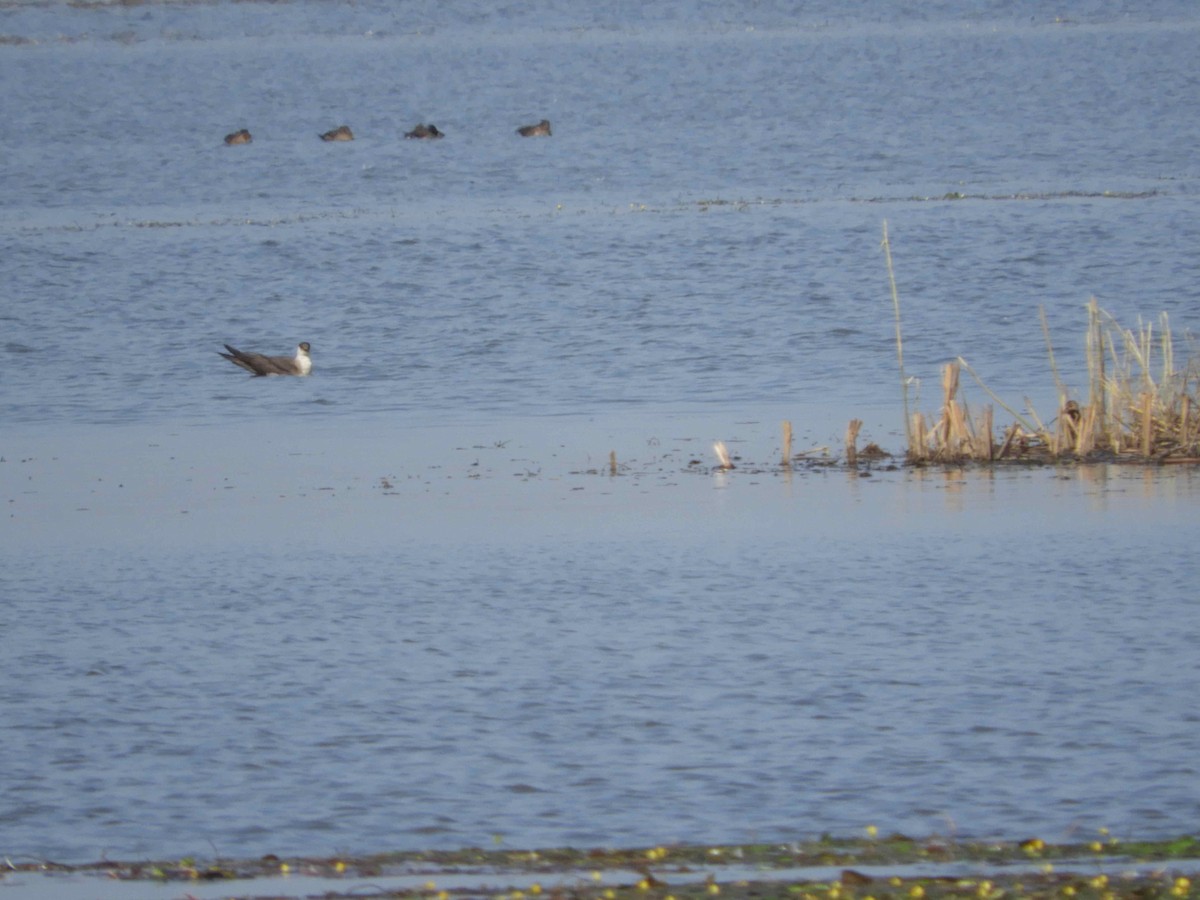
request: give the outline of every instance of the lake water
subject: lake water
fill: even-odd
[[[1044,309],[1061,375],[1083,389],[1085,305],[1092,295],[1127,328],[1167,315],[1181,364],[1200,321],[1200,15],[1190,2],[1068,2],[1046,15],[1015,3],[661,4],[611,7],[565,0],[509,8],[460,3],[0,4],[0,275],[0,493],[8,513],[0,525],[0,852],[15,859],[354,852],[406,848],[779,840],[864,829],[1002,837],[1161,836],[1193,830],[1200,808],[1196,569],[1200,476],[1190,468],[1024,468],[991,472],[779,468],[781,420],[795,424],[798,449],[839,446],[848,419],[865,420],[864,439],[904,449],[893,310],[880,240],[887,220],[901,300],[906,368],[923,409],[936,406],[939,365],[961,354],[1005,401],[1051,418],[1056,401],[1038,311]],[[311,341],[315,371],[309,379],[250,379],[216,355],[223,343],[279,354]],[[717,438],[741,457],[733,472],[712,471]],[[522,140],[513,129],[546,117],[554,137]],[[434,121],[446,139],[404,141],[414,124]],[[345,123],[357,140],[324,144],[316,135]],[[254,143],[227,147],[222,136],[244,126]]]

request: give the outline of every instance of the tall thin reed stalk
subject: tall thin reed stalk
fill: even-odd
[[[1059,406],[1061,408],[1067,404],[1069,398],[1065,387],[1060,376],[1055,359],[1054,350],[1044,306],[1039,304],[1039,315],[1047,350],[1047,354],[1052,375],[1055,383]]]
[[[908,381],[905,370],[904,361],[899,297],[895,277],[887,225],[887,221],[883,220],[883,229],[882,246],[884,251],[895,318],[895,325],[897,358],[901,382],[907,443],[911,454],[913,447],[913,433],[910,420],[908,389]]]
[[[1100,319],[1099,308],[1096,298],[1091,297],[1087,306],[1088,324],[1086,350],[1089,380],[1089,406],[1096,408],[1095,422],[1097,427],[1104,428],[1107,421],[1104,390],[1105,372],[1105,341]],[[1099,436],[1093,434],[1093,441]]]

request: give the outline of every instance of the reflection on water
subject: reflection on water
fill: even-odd
[[[1024,473],[1021,466],[992,468],[984,467],[963,469],[935,466],[908,470],[908,477],[915,483],[939,490],[947,511],[959,513],[967,510],[982,492],[994,499],[997,479],[1009,485],[1015,480],[1035,482],[1051,502],[1058,501],[1069,506],[1072,514],[1113,513],[1131,498],[1137,498],[1166,514],[1191,510],[1197,475],[1192,466],[1162,466],[1112,463],[1105,464],[1046,466],[1030,465]]]

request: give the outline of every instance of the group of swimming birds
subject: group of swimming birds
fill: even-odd
[[[421,123],[403,136],[408,139],[439,139],[445,136],[434,124]],[[544,119],[536,124],[522,126],[516,130],[517,134],[524,137],[551,136],[551,126],[548,120]],[[355,136],[348,125],[342,125],[319,135],[322,141],[353,141]],[[249,144],[253,141],[252,133],[247,129],[243,128],[225,136],[224,141],[227,145]]]
[[[312,370],[309,342],[300,342],[293,357],[281,356],[268,356],[263,354],[243,351],[226,344],[227,353],[220,353],[221,356],[255,376],[287,375],[308,376]],[[431,123],[420,124],[404,136],[409,139],[438,139],[444,137],[444,133]],[[523,137],[552,136],[550,121],[543,119],[538,124],[522,126],[515,132]],[[349,141],[355,139],[351,130],[346,124],[320,135],[321,139],[327,141]],[[226,136],[224,140],[227,145],[246,144],[254,139],[248,129],[242,129]]]

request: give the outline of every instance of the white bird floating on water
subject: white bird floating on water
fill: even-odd
[[[301,342],[298,346],[294,357],[278,356],[267,356],[262,354],[241,351],[229,345],[224,345],[229,352],[218,354],[256,376],[283,375],[308,376],[313,368],[309,352],[311,348],[309,342]]]

